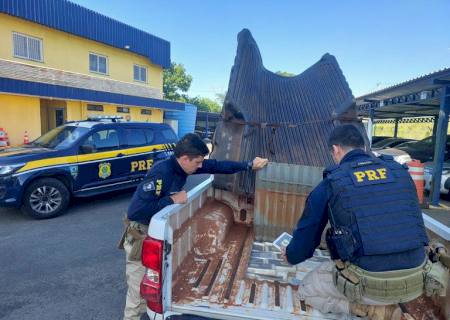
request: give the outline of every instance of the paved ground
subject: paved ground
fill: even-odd
[[[423,211],[428,215],[437,221],[446,226],[450,228],[450,210],[447,208],[440,208],[438,209],[424,209]]]
[[[441,193],[440,202],[440,207],[436,208],[437,207],[431,207],[428,209],[423,209],[425,210],[423,211],[436,220],[450,228],[450,197],[447,193],[447,195],[442,195]],[[429,198],[427,196],[425,201],[429,202]]]
[[[19,319],[43,319],[47,320],[74,319],[109,319],[121,319],[125,301],[126,287],[124,272],[124,252],[115,248],[123,229],[121,219],[128,205],[133,190],[84,199],[77,199],[66,214],[54,219],[37,221],[25,216],[18,210],[0,208],[0,319],[14,320]],[[189,182],[188,189],[205,178],[197,176]]]

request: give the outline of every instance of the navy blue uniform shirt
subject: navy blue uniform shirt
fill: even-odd
[[[188,176],[181,167],[174,156],[172,157],[157,163],[152,167],[143,180],[138,186],[133,196],[128,209],[128,219],[137,222],[148,225],[153,215],[168,205],[174,204],[169,195],[181,191],[185,183]],[[197,170],[194,174],[202,174],[206,173],[213,174],[217,173],[226,174],[230,174],[251,169],[252,162],[219,161],[212,159],[207,159],[202,162],[202,167]]]
[[[289,263],[293,264],[297,264],[313,256],[314,251],[320,244],[322,233],[326,226],[328,221],[328,203],[331,193],[331,187],[326,177],[310,194],[306,202],[304,211],[293,233],[293,238],[286,249],[286,256]],[[354,263],[364,269],[370,271],[381,271],[405,269],[415,267],[419,265],[423,262],[425,257],[423,248],[418,248],[410,251],[388,255],[378,256],[363,256],[358,259]],[[358,161],[371,158],[371,156],[359,149],[355,149],[346,154],[340,163]]]

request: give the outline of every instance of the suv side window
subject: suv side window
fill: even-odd
[[[101,152],[115,150],[119,148],[119,138],[118,133],[116,129],[104,129],[106,130],[101,130],[93,133],[88,137],[84,144],[93,145],[95,152]]]
[[[128,147],[134,147],[143,146],[147,145],[147,141],[146,136],[143,129],[132,128],[128,128],[124,130]]]
[[[153,130],[154,129],[144,129],[145,135],[146,135],[147,143],[149,144],[153,144],[155,139],[155,134]]]
[[[163,129],[161,132],[164,138],[168,140],[168,142],[177,142],[177,137],[173,131],[174,130],[168,129]]]

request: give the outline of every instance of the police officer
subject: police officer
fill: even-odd
[[[155,164],[150,170],[135,192],[128,209],[126,230],[123,240],[123,246],[126,252],[126,274],[128,289],[124,314],[124,319],[139,319],[145,311],[145,302],[140,296],[140,283],[145,272],[145,268],[141,262],[142,241],[147,234],[148,226],[153,215],[168,205],[187,203],[187,192],[182,190],[188,175],[206,173],[213,174],[217,173],[226,174],[231,174],[247,170],[257,170],[263,168],[267,163],[267,159],[256,158],[252,161],[245,162],[221,161],[211,159],[203,160],[209,151],[205,143],[196,134],[186,134],[177,144],[174,150],[174,156],[168,159]]]
[[[327,231],[327,242],[333,261],[325,262],[305,276],[299,289],[299,295],[306,303],[323,312],[342,313],[352,313],[361,316],[367,316],[371,319],[398,319],[402,312],[395,304],[413,300],[422,294],[424,285],[423,274],[428,265],[425,250],[428,241],[414,185],[406,169],[391,158],[378,158],[364,151],[364,140],[358,129],[352,125],[343,125],[334,129],[329,138],[328,144],[333,158],[337,164],[324,170],[324,180],[310,193],[302,216],[293,234],[293,238],[285,251],[286,258],[290,264],[297,264],[311,257],[320,243],[322,233],[329,221],[332,227]]]

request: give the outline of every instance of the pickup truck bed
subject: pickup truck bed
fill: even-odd
[[[330,258],[325,250],[317,250],[312,258],[296,266],[289,265],[281,259],[279,251],[269,242],[255,241],[255,229],[249,214],[244,220],[236,208],[242,207],[240,200],[231,194],[213,188],[212,184],[213,176],[188,192],[188,204],[166,207],[154,216],[150,224],[149,235],[152,239],[164,241],[166,250],[163,256],[163,272],[165,276],[162,282],[162,303],[164,307],[164,318],[182,314],[221,319],[359,319],[348,315],[323,314],[304,304],[297,295],[297,289],[305,274]],[[431,300],[423,296],[411,302],[401,305],[404,315],[402,320],[419,319],[429,315],[431,319],[445,319],[447,312],[445,298]],[[163,319],[148,309],[148,313],[151,319]],[[264,226],[270,228],[272,223]]]
[[[291,266],[281,258],[281,254],[270,242],[255,242],[252,226],[235,222],[232,209],[226,204],[211,197],[206,198],[200,208],[173,233],[175,256],[176,250],[192,240],[192,248],[181,261],[173,274],[172,285],[172,305],[174,309],[206,311],[210,317],[223,317],[224,313],[235,319],[241,316],[247,318],[296,319],[313,316],[322,319],[336,319],[335,315],[324,315],[304,304],[297,295],[298,285],[305,274],[323,261],[329,259],[326,252],[317,249],[316,256],[297,266]],[[204,311],[197,314],[205,316]]]

